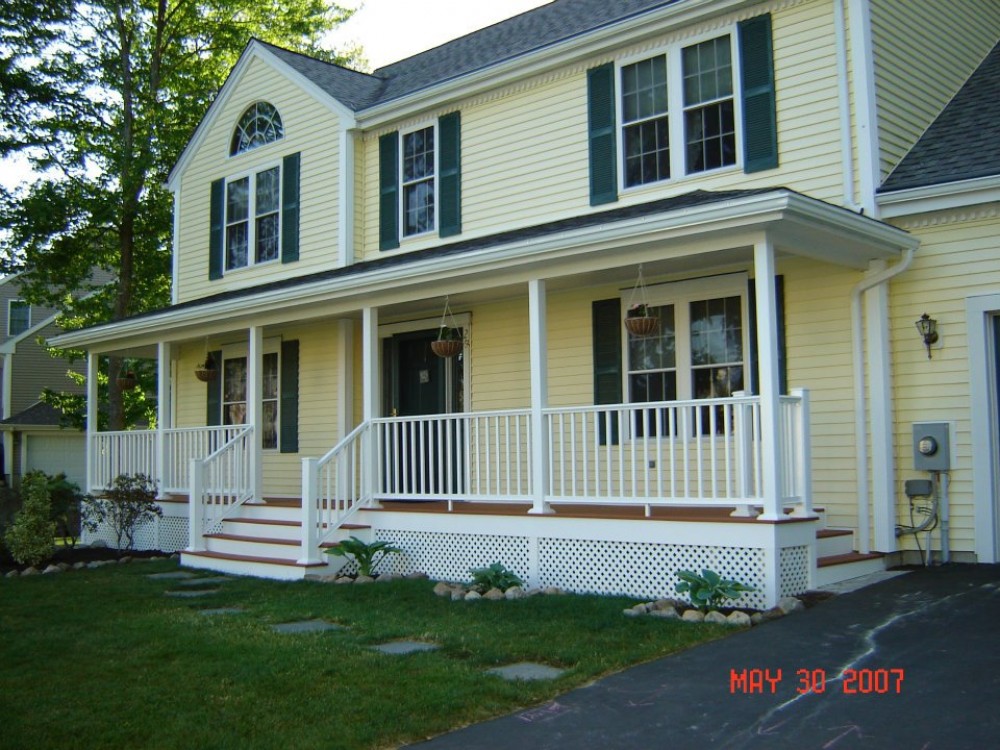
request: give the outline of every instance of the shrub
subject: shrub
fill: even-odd
[[[18,563],[35,566],[52,555],[55,532],[55,524],[50,517],[51,512],[48,479],[42,472],[30,472],[22,478],[23,504],[5,538],[7,546],[12,556]]]
[[[504,591],[509,588],[522,585],[522,580],[514,573],[499,562],[495,562],[488,567],[470,570],[473,580],[473,587],[483,593],[494,588]]]
[[[83,504],[82,523],[87,530],[94,532],[102,525],[109,525],[116,538],[115,546],[119,551],[133,549],[135,533],[140,525],[163,515],[162,511],[155,501],[155,487],[149,476],[141,474],[118,475],[103,497],[86,497]]]
[[[691,571],[679,570],[676,575],[682,581],[674,586],[677,593],[688,593],[693,605],[704,611],[719,607],[724,601],[736,599],[746,592],[751,592],[757,590],[734,580],[724,579],[717,573],[708,569],[703,569],[700,576]]]
[[[11,526],[21,506],[21,496],[14,488],[3,485],[0,489],[0,561],[13,561],[9,554],[4,541],[8,530]]]
[[[68,481],[64,472],[52,477],[47,477],[51,503],[51,519],[55,522],[57,535],[63,538],[65,543],[71,548],[75,546],[79,536],[81,522],[80,515],[80,506],[83,496],[78,485]]]
[[[349,539],[343,540],[333,547],[324,550],[326,554],[353,558],[358,566],[359,574],[365,576],[371,576],[373,569],[388,555],[402,552],[402,550],[385,541],[375,541],[371,543],[366,543],[355,537],[350,537]]]

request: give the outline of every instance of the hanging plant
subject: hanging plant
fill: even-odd
[[[659,319],[652,307],[647,301],[642,265],[640,263],[637,279],[632,291],[624,323],[630,334],[636,337],[648,337],[654,335],[659,330]]]
[[[195,368],[195,374],[198,379],[203,382],[209,382],[215,380],[218,375],[218,370],[214,361],[210,354],[206,354],[204,362]]]
[[[138,381],[134,371],[124,367],[115,380],[120,390],[130,390],[136,387]]]
[[[450,309],[449,299],[446,297],[445,307],[442,316],[441,323],[438,330],[438,338],[430,343],[432,352],[436,355],[443,358],[450,358],[456,356],[462,351],[464,344],[461,330],[454,319]]]

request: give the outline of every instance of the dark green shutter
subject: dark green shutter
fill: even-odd
[[[207,353],[215,365],[217,376],[207,382],[207,393],[206,426],[216,426],[222,424],[222,393],[224,374],[223,370],[222,351],[218,350]]]
[[[748,376],[745,386],[748,393],[759,396],[759,362],[756,310],[756,288],[754,279],[749,279],[748,286],[748,322],[750,349],[747,365]],[[779,390],[781,394],[788,394],[784,304],[784,277],[778,274],[775,278],[775,300],[776,310]]]
[[[590,198],[591,206],[617,201],[616,137],[615,128],[615,101],[614,66],[612,62],[587,71],[588,87],[588,119]]]
[[[622,362],[621,339],[622,322],[620,298],[594,301],[592,306],[593,359],[594,405],[622,404]],[[600,419],[599,438],[602,445],[609,442],[604,419]],[[610,443],[618,444],[618,419],[614,419],[611,425]]]
[[[778,167],[778,152],[771,22],[770,13],[738,23],[741,60],[743,111],[744,170],[749,173]]]
[[[209,279],[213,280],[223,277],[223,257],[225,222],[225,179],[219,179],[211,183],[210,212],[209,270]]]
[[[443,238],[461,233],[461,157],[460,112],[453,112],[439,118],[439,166],[440,172],[439,181],[439,236]]]
[[[282,207],[281,230],[281,263],[296,262],[299,258],[300,170],[300,154],[296,153],[284,157],[282,173]]]
[[[282,341],[280,359],[280,423],[279,444],[281,453],[297,453],[299,448],[298,439],[299,350],[299,344],[298,340]]]
[[[398,166],[399,136],[397,131],[380,137],[379,146],[380,163],[379,167],[380,181],[379,204],[379,245],[381,251],[399,248],[399,229],[398,225],[399,207]]]

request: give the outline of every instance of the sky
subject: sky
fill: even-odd
[[[359,8],[353,17],[332,32],[327,38],[333,48],[343,47],[352,43],[360,44],[372,70],[442,44],[448,41],[544,4],[550,0],[339,0],[346,8]],[[30,175],[30,169],[23,160],[0,161],[0,184],[12,188]]]

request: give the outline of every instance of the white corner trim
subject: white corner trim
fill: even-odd
[[[974,499],[975,549],[978,563],[996,563],[1000,558],[998,551],[998,538],[997,497],[1000,490],[1000,479],[997,475],[996,452],[1000,448],[997,444],[997,429],[998,407],[995,396],[995,384],[990,377],[1000,377],[1000,373],[993,373],[991,363],[995,354],[990,330],[992,314],[1000,312],[1000,294],[966,297],[966,319],[970,376],[970,401],[972,465],[972,495]]]
[[[878,218],[875,191],[878,185],[880,170],[880,158],[878,136],[877,105],[874,75],[874,60],[871,31],[870,0],[849,0],[849,30],[852,64],[856,118],[856,140],[858,154],[860,193],[859,202],[873,218]]]
[[[890,218],[972,206],[995,202],[1000,202],[1000,176],[990,176],[890,192],[878,195],[877,200],[882,218]]]
[[[354,262],[354,224],[356,195],[355,190],[355,132],[342,117],[339,136],[338,215],[338,266],[348,266]]]

